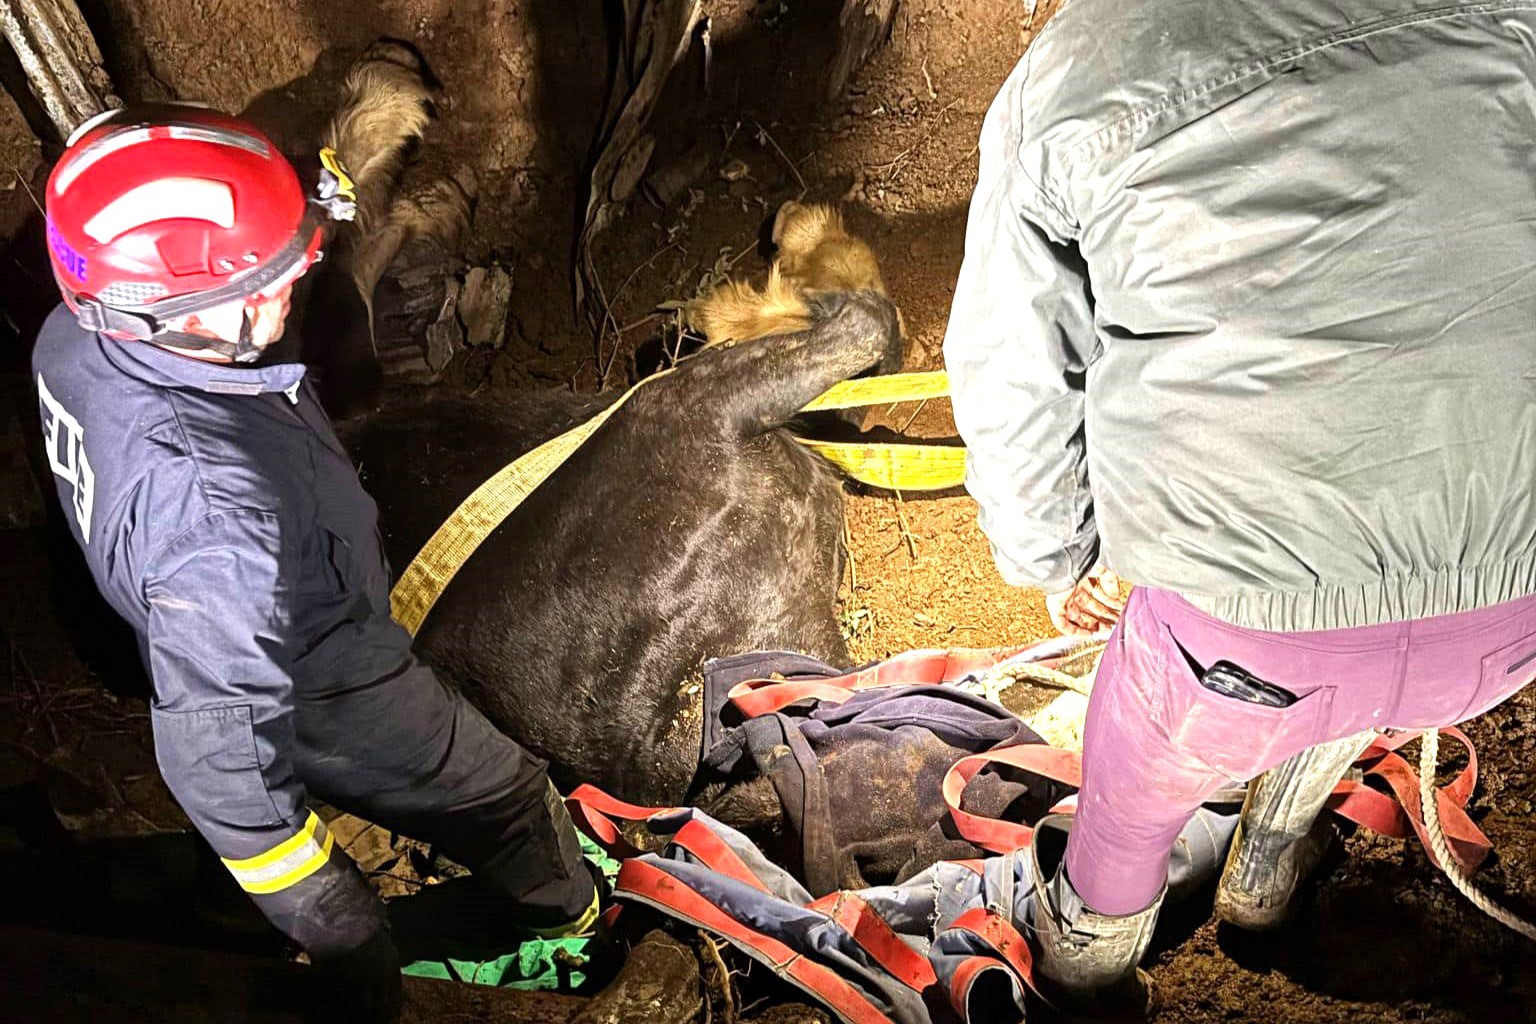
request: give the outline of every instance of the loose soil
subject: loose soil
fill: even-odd
[[[138,98],[201,98],[294,125],[293,110],[323,110],[338,68],[375,34],[391,34],[416,41],[444,84],[441,122],[428,141],[437,163],[468,163],[481,179],[470,259],[502,261],[515,277],[510,340],[500,352],[461,356],[440,386],[481,391],[620,383],[667,341],[667,319],[655,313],[658,302],[688,297],[718,269],[760,274],[763,220],[787,198],[842,204],[850,227],[873,243],[909,331],[908,370],[941,366],[941,347],[976,169],[976,137],[991,98],[1031,34],[1017,0],[905,0],[888,44],[856,79],[848,97],[819,107],[798,4],[722,3],[709,97],[698,98],[703,68],[696,59],[658,122],[657,166],[704,146],[709,155],[690,191],[662,208],[640,201],[599,244],[597,264],[608,302],[595,333],[569,309],[570,255],[578,191],[605,85],[596,70],[608,57],[600,4],[380,0],[366,5],[120,0],[85,4],[123,93]],[[1536,1021],[1536,950],[1480,916],[1434,870],[1418,846],[1358,833],[1324,869],[1319,888],[1295,925],[1261,937],[1227,934],[1209,921],[1208,900],[1169,912],[1150,968],[1160,998],[1159,1024]],[[0,784],[48,779],[75,824],[148,835],[182,820],[155,777],[135,670],[95,656],[98,626],[79,633],[42,609],[82,606],[88,584],[47,553],[37,530],[1,532],[8,679],[0,684]],[[874,658],[910,648],[1023,643],[1052,633],[1038,594],[1010,588],[998,576],[964,494],[847,496],[849,568],[842,585],[843,619],[856,659]],[[1479,883],[1528,915],[1536,909],[1536,696],[1528,692],[1468,726],[1478,746],[1483,784],[1473,802],[1497,853]],[[0,108],[3,153],[15,186],[0,185],[8,212],[42,167],[17,115]],[[382,836],[349,835],[361,860],[403,889],[431,870]],[[955,431],[946,403],[872,410],[868,421],[912,436],[947,437]]]

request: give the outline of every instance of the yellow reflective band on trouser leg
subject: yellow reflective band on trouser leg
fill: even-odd
[[[600,915],[600,896],[595,887],[591,903],[581,916],[565,924],[543,929],[530,929],[538,938],[549,939],[569,938],[587,935],[592,931]]]
[[[259,855],[241,860],[223,858],[223,862],[246,892],[257,895],[275,893],[296,884],[316,872],[327,862],[335,839],[312,810],[303,827],[298,833]]]

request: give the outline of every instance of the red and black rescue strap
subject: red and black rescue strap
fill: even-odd
[[[850,983],[770,937],[745,926],[663,869],[632,858],[638,853],[611,818],[639,822],[676,809],[642,807],[621,801],[585,784],[567,798],[573,817],[596,842],[624,860],[618,889],[733,940],[778,969],[789,980],[824,1000],[842,1019],[862,1023],[885,1019],[881,1011]],[[964,678],[1017,652],[1013,650],[915,651],[840,677],[804,681],[765,679],[746,681],[731,690],[730,700],[747,716],[770,714],[802,699],[845,701],[857,690],[917,683],[930,685]],[[1396,750],[1419,734],[1407,732],[1378,738],[1356,761],[1364,777],[1340,782],[1327,805],[1343,817],[1389,837],[1426,836],[1416,774]],[[971,814],[960,807],[963,791],[971,779],[990,763],[1012,766],[1073,787],[1081,785],[1081,754],[1037,743],[1016,745],[962,758],[951,767],[942,784],[943,797],[960,836],[989,851],[1002,854],[1031,844],[1034,831],[1026,825]],[[919,992],[937,983],[931,963],[911,950],[860,896],[840,891],[807,905],[837,923],[893,977]],[[971,933],[996,955],[972,955],[955,972],[947,996],[961,1014],[976,979],[990,970],[1004,970],[1038,995],[1028,942],[1007,919],[982,907],[958,917],[951,927]],[[1471,871],[1492,847],[1464,810],[1477,782],[1477,758],[1469,739],[1458,729],[1440,730],[1468,748],[1468,764],[1452,783],[1437,792],[1440,815],[1455,858]],[[714,871],[767,892],[742,859],[700,821],[688,820],[670,839]],[[1384,783],[1391,795],[1367,784],[1373,777]],[[963,863],[979,873],[980,861]]]

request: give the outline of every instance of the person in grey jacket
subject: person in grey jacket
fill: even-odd
[[[1075,820],[1048,819],[1037,842],[1041,971],[1067,996],[1143,995],[1135,969],[1157,917],[1170,845],[1200,803],[1229,781],[1254,779],[1217,900],[1221,917],[1249,928],[1276,925],[1321,848],[1316,820],[1327,794],[1375,729],[1443,726],[1487,711],[1536,677],[1536,238],[1536,88],[1530,56],[1536,12],[1525,3],[1448,4],[1439,0],[1069,0],[1033,42],[987,113],[964,258],[945,344],[958,426],[970,450],[968,484],[1006,580],[1044,590],[1061,629],[1089,633],[1117,621],[1087,714],[1083,785]],[[1122,607],[1114,588],[1097,585],[1105,567],[1137,585]]]

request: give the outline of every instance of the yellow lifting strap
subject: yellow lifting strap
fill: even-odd
[[[949,396],[949,383],[947,373],[943,371],[926,371],[871,377],[840,382],[804,407],[805,412],[851,408],[944,397]]]
[[[471,493],[429,539],[397,581],[391,593],[392,617],[414,635],[452,578],[489,534],[547,479],[641,387],[667,374],[668,370],[638,382],[595,417],[533,449],[506,466]],[[882,488],[915,491],[945,489],[963,483],[965,449],[938,445],[824,442],[797,437],[797,441],[831,461],[854,479]],[[883,376],[839,383],[805,407],[806,411],[848,408],[947,396],[948,377],[941,371]]]
[[[849,477],[871,486],[906,492],[941,490],[959,486],[964,482],[966,450],[962,447],[930,444],[831,442],[796,437],[798,442],[836,465]]]

